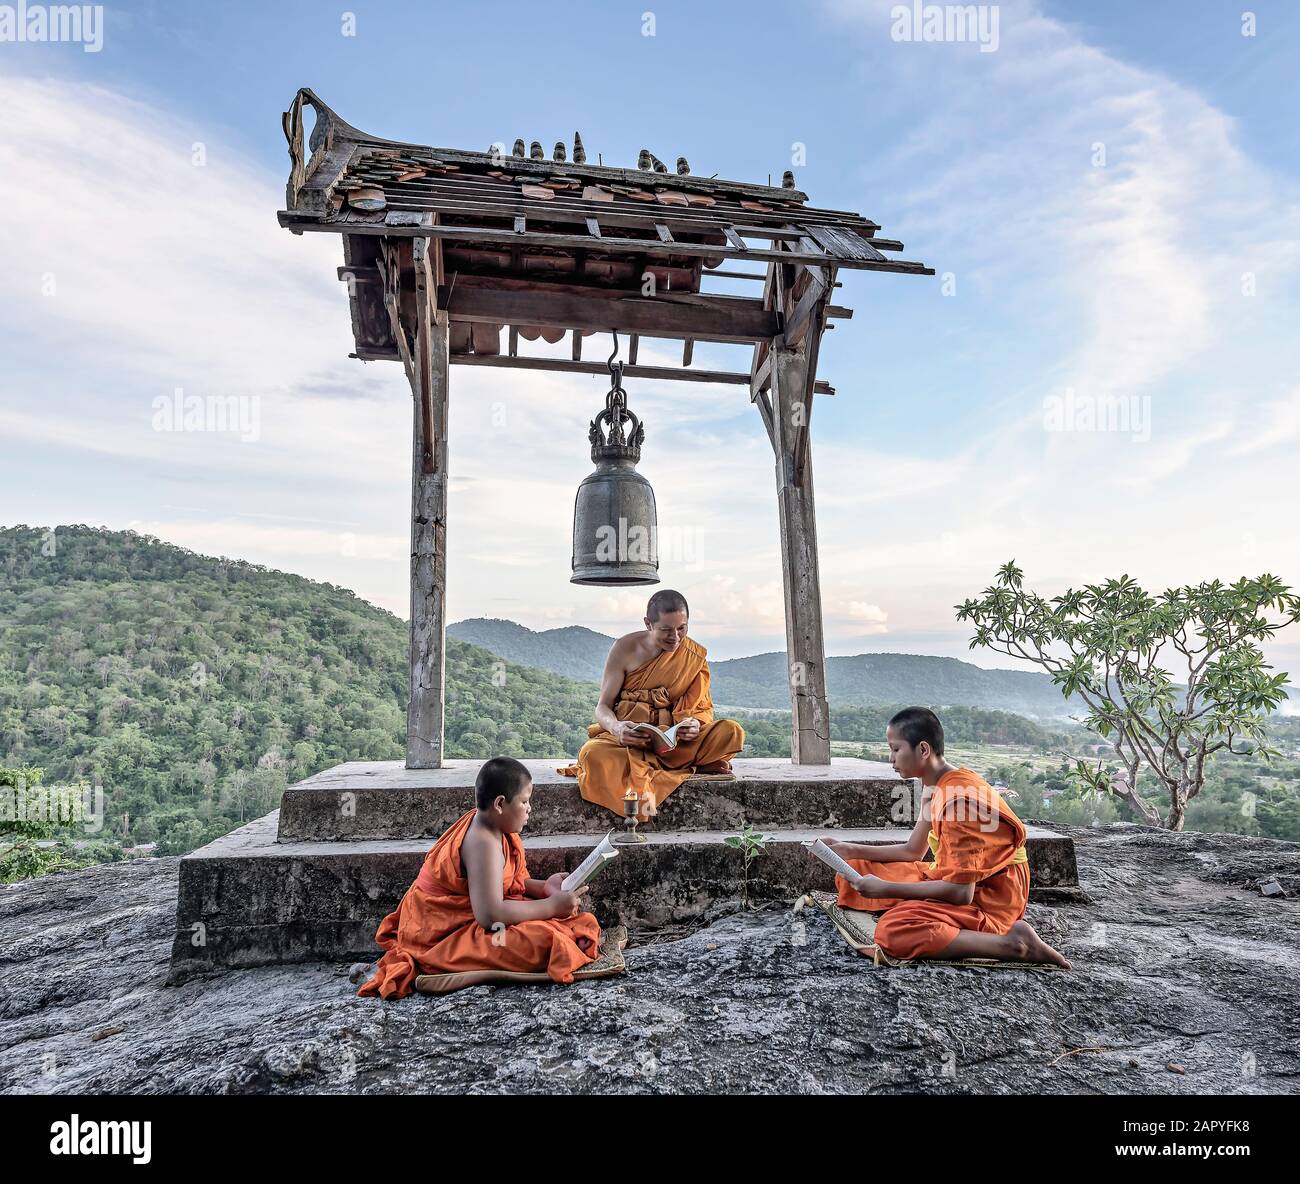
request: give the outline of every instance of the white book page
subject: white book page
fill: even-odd
[[[811,853],[839,874],[851,880],[862,874],[852,867],[838,854],[819,839],[810,845]]]
[[[576,869],[566,877],[561,886],[563,891],[573,891],[589,881],[608,860],[617,856],[618,852],[610,840],[610,831],[589,854]]]

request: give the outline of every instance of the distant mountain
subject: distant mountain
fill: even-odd
[[[982,668],[953,658],[890,653],[875,653],[827,658],[828,695],[833,706],[861,706],[907,703],[941,706],[969,706],[1009,711],[1037,719],[1064,719],[1073,709],[1045,673]],[[714,696],[718,702],[740,707],[789,708],[785,653],[774,652],[750,657],[712,663]]]
[[[1009,711],[1039,719],[1062,719],[1072,710],[1048,676],[1039,672],[985,669],[953,658],[884,653],[827,658],[828,693],[833,705],[862,706],[905,703],[972,706]],[[574,626],[537,632],[507,620],[475,618],[448,626],[449,634],[490,651],[511,662],[531,666],[579,680],[598,681],[613,638],[589,629]],[[711,662],[715,702],[731,707],[789,709],[785,654],[773,652],[756,656]]]
[[[474,618],[448,625],[448,635],[488,650],[507,661],[562,674],[571,679],[599,682],[613,638],[581,626],[571,626],[536,632],[512,621],[501,619]]]

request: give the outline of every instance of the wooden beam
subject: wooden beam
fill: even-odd
[[[686,338],[683,347],[683,354],[682,367],[690,367],[693,354],[694,340],[691,338]]]
[[[796,431],[811,405],[804,395],[810,380],[808,354],[783,348],[775,341],[772,350],[772,412],[778,498],[792,718],[792,761],[797,764],[828,765],[830,761],[830,730],[826,683],[819,567],[811,459],[804,462],[801,473],[795,473]]]
[[[770,386],[771,364],[771,354],[770,347],[765,347],[763,343],[756,343],[754,350],[754,355],[750,378],[750,389],[751,399],[757,401],[758,397]]]
[[[775,335],[777,318],[754,301],[733,297],[662,294],[654,297],[624,294],[587,294],[538,288],[518,291],[458,284],[446,286],[438,291],[439,304],[457,321],[534,326],[604,332],[618,331],[637,332],[648,336],[693,337],[700,340],[747,343]]]
[[[413,418],[410,637],[410,676],[405,764],[409,768],[441,768],[444,753],[447,487],[448,341],[449,316],[435,305],[436,284],[427,243],[416,240],[414,258],[417,330],[415,354],[416,378]]]
[[[426,473],[433,471],[435,434],[434,389],[435,379],[432,371],[433,363],[429,343],[431,336],[433,319],[437,314],[436,297],[437,287],[433,279],[428,240],[421,239],[414,242],[412,250],[416,320],[416,341],[415,362],[418,381],[415,395],[421,406],[420,418],[423,430],[423,462]]]
[[[528,232],[526,238],[500,227],[445,225],[410,227],[387,225],[383,221],[323,222],[316,218],[281,212],[281,225],[295,231],[404,236],[409,237],[429,236],[446,239],[482,242],[515,243],[523,241],[532,246],[574,249],[584,247],[629,254],[642,253],[658,256],[670,255],[770,260],[919,275],[935,275],[934,269],[912,261],[878,261],[862,258],[838,258],[824,253],[782,252],[765,248],[701,244],[678,241],[663,243],[656,240],[606,237],[597,239],[585,234]]]
[[[769,394],[761,391],[753,400],[759,411],[770,443],[775,451],[777,444],[773,419],[773,412]]]
[[[561,358],[541,358],[498,355],[451,354],[449,360],[451,365],[464,365],[563,372],[608,377],[608,370],[605,362],[575,362]],[[629,362],[624,368],[625,377],[745,386],[750,383],[750,376],[740,372],[687,369],[634,364]],[[815,393],[833,396],[834,390],[828,382],[818,380]]]
[[[820,333],[824,306],[831,290],[825,276],[813,274],[805,290],[785,320],[783,334],[787,348],[796,348],[800,346],[811,326]]]
[[[403,365],[409,383],[415,390],[416,376],[412,347],[401,318],[400,299],[400,280],[403,254],[407,254],[405,244],[398,241],[385,239],[376,261],[383,288],[383,301],[389,320],[390,328],[398,356]]]
[[[582,335],[581,331],[575,329],[572,333],[572,360],[576,362],[581,359],[582,349]]]
[[[628,355],[629,366],[633,365],[637,362],[637,358],[639,343],[639,334],[632,333],[629,340]]]

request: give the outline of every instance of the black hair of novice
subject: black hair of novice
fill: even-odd
[[[656,622],[663,613],[685,612],[689,615],[689,608],[685,597],[679,592],[669,589],[662,589],[652,595],[647,605],[646,616],[651,622]]]
[[[498,796],[504,796],[508,804],[531,783],[531,777],[526,767],[519,761],[510,757],[501,756],[486,761],[479,770],[476,780],[476,805],[478,809],[487,810]]]
[[[888,722],[906,743],[914,749],[923,741],[929,744],[933,752],[941,757],[944,752],[944,734],[942,725],[937,715],[926,707],[912,706],[899,711]]]

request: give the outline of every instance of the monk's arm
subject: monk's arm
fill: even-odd
[[[623,686],[624,675],[622,655],[617,642],[610,650],[604,669],[599,697],[595,712],[595,722],[606,730],[617,737],[620,733],[622,725],[614,713],[614,705]]]
[[[960,884],[941,880],[928,880],[911,883],[900,883],[886,880],[873,875],[866,875],[857,878],[852,887],[865,897],[937,900],[954,904],[970,904],[973,900],[975,884],[971,883]]]
[[[672,714],[674,721],[679,723],[686,719],[694,719],[699,726],[714,722],[714,712],[710,688],[710,673],[706,664],[693,680],[680,699],[673,705]],[[691,732],[699,731],[698,727]]]
[[[618,719],[614,711],[614,705],[623,687],[625,678],[624,663],[624,651],[620,640],[610,650],[603,673],[601,689],[595,712],[595,722],[627,747],[648,748],[651,741],[649,736],[633,733],[623,734],[625,723]]]
[[[923,858],[928,849],[928,837],[931,825],[927,798],[922,805],[921,814],[907,840],[901,844],[859,844],[835,840],[822,840],[843,858],[867,860],[878,862],[916,862]]]
[[[473,841],[468,836],[461,848],[468,880],[471,904],[476,922],[488,931],[499,925],[508,926],[531,920],[545,919],[568,914],[572,907],[571,894],[562,893],[543,899],[521,901],[505,899],[503,891],[504,860],[498,844]],[[557,911],[560,906],[559,896],[569,897],[562,914]]]

